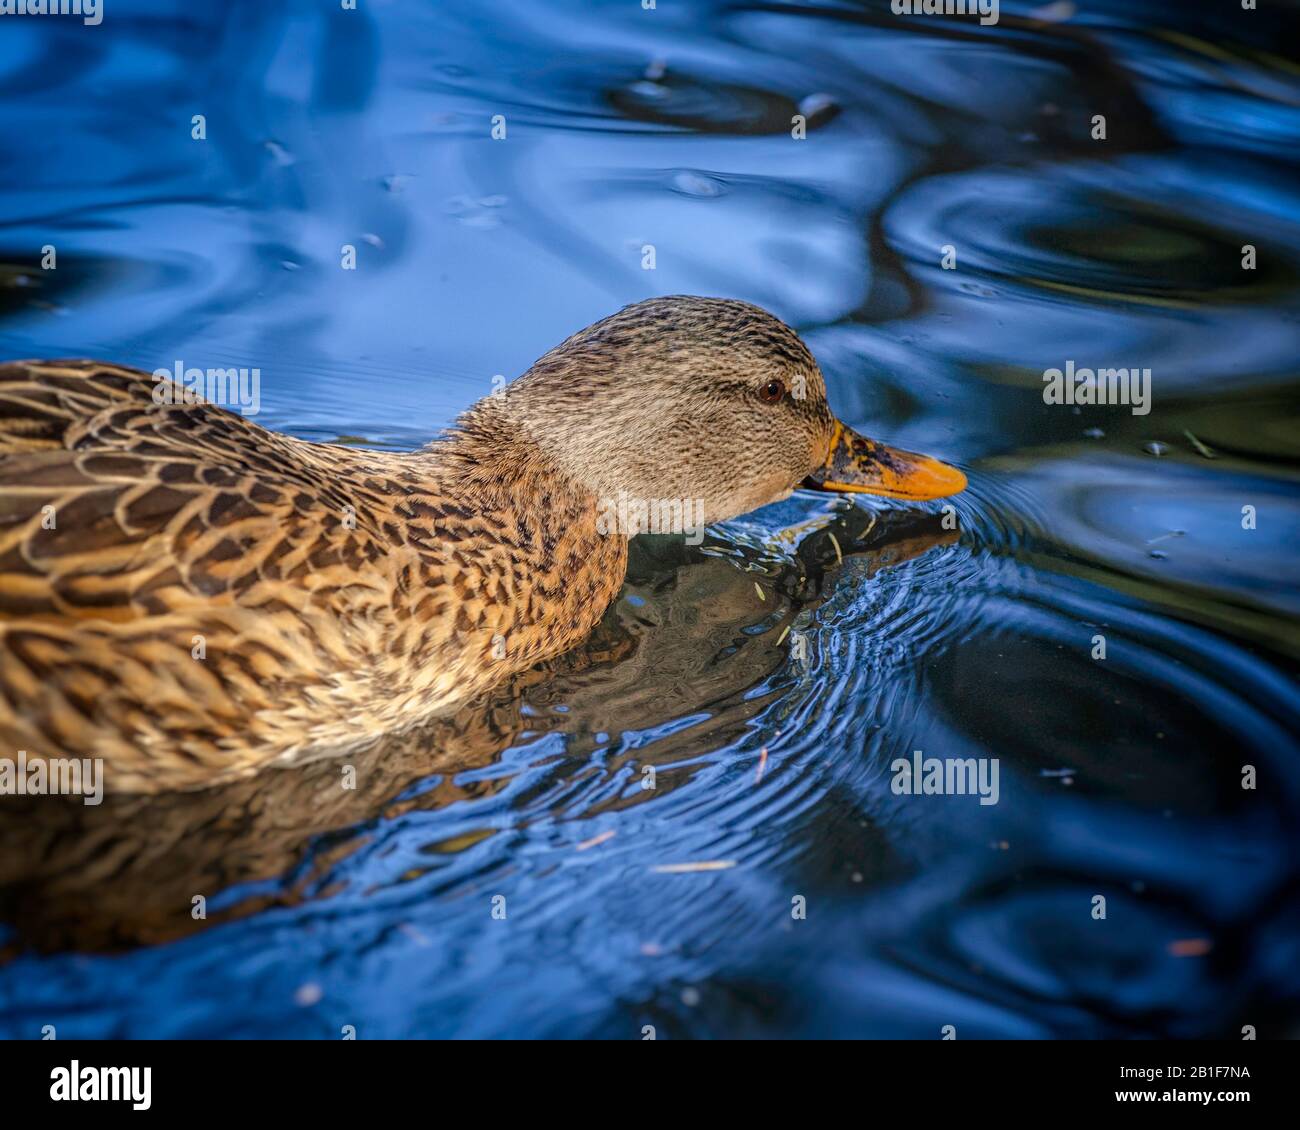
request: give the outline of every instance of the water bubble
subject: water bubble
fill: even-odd
[[[810,127],[823,124],[838,114],[840,107],[837,101],[830,95],[823,93],[814,93],[803,98],[798,105],[799,113],[804,115]]]
[[[459,194],[448,199],[444,206],[446,211],[457,218],[459,222],[467,226],[477,228],[493,228],[500,225],[500,218],[491,211],[500,207],[505,203],[507,198],[501,195],[478,198],[473,198],[464,194]]]
[[[1048,23],[1068,21],[1076,14],[1077,8],[1073,0],[1055,0],[1030,11],[1027,15],[1032,19]]]
[[[668,99],[671,95],[671,91],[666,87],[658,84],[657,82],[643,80],[635,83],[630,88],[632,92],[648,100],[662,101]]]
[[[272,157],[276,165],[280,167],[289,167],[296,163],[296,159],[290,151],[278,142],[273,140],[268,140],[263,143],[264,147]]]
[[[726,187],[721,181],[707,175],[690,170],[683,170],[674,174],[671,180],[672,190],[681,194],[699,198],[717,197],[725,193]]]

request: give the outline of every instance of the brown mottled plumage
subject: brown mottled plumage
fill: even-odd
[[[814,360],[793,330],[754,306],[718,299],[666,298],[633,305],[566,340],[505,390],[471,407],[447,437],[416,453],[392,454],[315,444],[273,433],[210,403],[156,404],[151,375],[89,360],[0,364],[0,756],[102,756],[109,791],[146,792],[202,786],[290,760],[341,752],[436,715],[587,636],[622,583],[628,544],[621,532],[603,533],[598,518],[611,498],[702,499],[707,522],[719,521],[789,494],[809,473],[850,456]]]

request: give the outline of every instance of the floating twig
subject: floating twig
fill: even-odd
[[[865,529],[860,532],[854,539],[854,541],[860,543],[874,528],[877,523],[878,516],[874,512],[870,516],[870,522]]]
[[[737,865],[735,860],[714,860],[673,864],[657,865],[650,869],[655,873],[676,874],[719,871],[729,869]]]
[[[1179,530],[1173,530],[1165,533],[1154,538],[1147,540],[1146,544],[1151,545],[1170,538],[1180,537],[1185,536],[1185,531]]]
[[[591,838],[576,845],[575,851],[584,851],[597,846],[613,838],[616,834],[616,830],[611,829],[601,833]]]

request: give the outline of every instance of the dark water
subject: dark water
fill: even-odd
[[[1295,13],[1123,0],[1032,8],[1004,3],[999,24],[890,14],[888,4],[446,3],[189,5],[108,1],[103,24],[6,17],[0,33],[0,357],[91,355],[139,365],[260,366],[263,423],[301,436],[413,448],[574,329],[647,294],[736,295],[767,306],[801,329],[823,366],[835,408],[860,431],[959,463],[971,476],[952,532],[935,505],[906,509],[805,495],[712,531],[702,547],[667,538],[638,543],[624,593],[589,644],[442,724],[366,754],[356,793],[341,793],[335,765],[310,765],[201,795],[80,807],[6,800],[0,832],[0,1033],[72,1036],[422,1036],[773,1036],[1043,1037],[1296,1035],[1300,1011],[1300,743],[1297,738],[1300,223],[1300,70],[1278,50],[1300,41]],[[1044,404],[1041,374],[1066,364],[1151,368],[1152,412]],[[1000,800],[894,794],[889,764],[911,754],[1000,759]],[[656,866],[727,862],[725,870],[663,873]],[[809,136],[792,140],[789,119],[803,107]],[[339,270],[342,244],[357,247],[358,270]],[[207,140],[191,140],[191,115],[206,115]]]

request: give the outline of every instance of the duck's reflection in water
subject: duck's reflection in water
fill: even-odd
[[[707,713],[709,723],[611,759],[611,773],[631,762],[667,767],[654,791],[633,788],[583,813],[641,804],[688,782],[696,769],[682,758],[724,745],[739,734],[767,700],[743,694],[789,661],[787,629],[796,614],[819,604],[843,558],[852,558],[857,576],[896,566],[957,538],[936,515],[901,510],[880,515],[849,507],[802,540],[794,561],[766,581],[765,601],[755,599],[755,574],[736,567],[737,546],[708,539],[698,548],[671,537],[634,540],[625,591],[646,595],[616,601],[592,636],[578,649],[531,670],[450,716],[341,757],[270,770],[209,790],[148,796],[106,795],[99,807],[60,797],[6,797],[0,800],[0,913],[10,932],[5,957],[26,949],[103,951],[168,942],[215,924],[335,892],[316,880],[365,844],[378,822],[493,794],[511,779],[477,774],[522,739],[553,731],[565,733],[569,757],[582,758],[597,745],[594,735],[645,729],[671,719]]]

